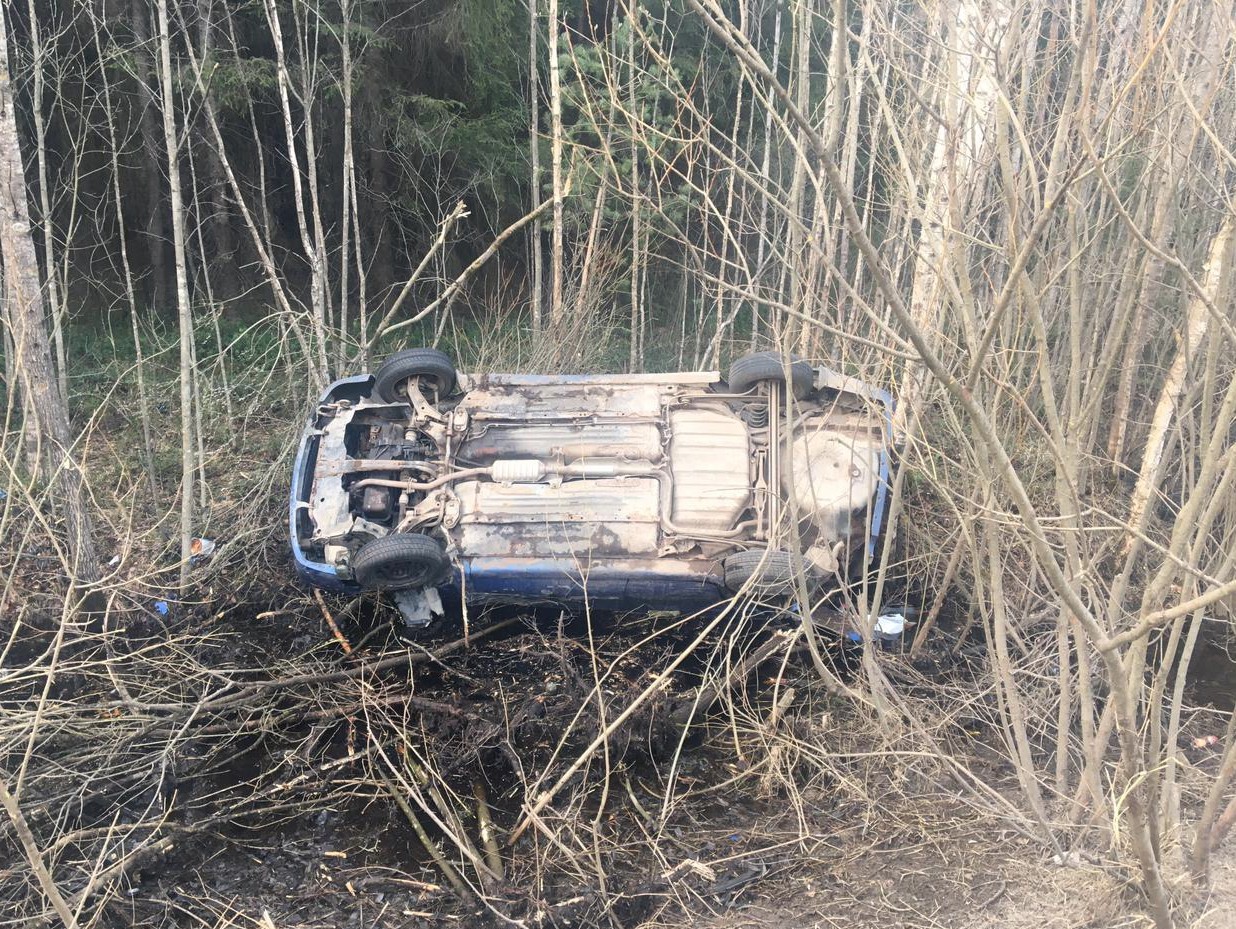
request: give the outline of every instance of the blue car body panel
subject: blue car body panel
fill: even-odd
[[[462,574],[458,574],[454,583],[469,600],[519,601],[531,604],[581,602],[586,598],[591,606],[603,609],[638,609],[650,606],[683,610],[699,609],[714,604],[728,596],[719,576],[713,576],[669,560],[629,560],[588,567],[551,559],[488,558],[466,560]]]
[[[294,566],[297,573],[308,584],[334,593],[359,594],[361,588],[351,580],[341,577],[333,565],[312,560],[304,552],[299,540],[298,517],[308,509],[308,501],[316,459],[318,429],[311,423],[302,436],[294,463],[291,485],[288,523]],[[368,374],[339,379],[333,383],[324,392],[318,404],[326,404],[336,401],[343,392],[356,393],[367,391],[373,380]]]

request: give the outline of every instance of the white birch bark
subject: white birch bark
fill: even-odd
[[[175,119],[170,50],[171,44],[167,0],[157,0],[157,17],[160,91],[164,140],[168,165],[180,351],[180,405],[182,469],[180,535],[181,549],[180,580],[182,588],[187,584],[193,532],[194,505],[193,490],[196,469],[193,421],[194,375],[193,325],[186,260],[186,224],[179,163],[179,142]]]
[[[353,113],[353,70],[350,33],[352,5],[350,0],[340,0],[341,24],[340,36],[341,60],[341,87],[343,107],[343,159],[341,183],[341,244],[339,302],[339,333],[336,365],[338,370],[343,371],[347,363],[350,241],[352,195],[355,182],[355,164],[352,139]],[[357,250],[358,262],[361,253]],[[363,267],[359,273],[363,278]]]
[[[1231,250],[1236,222],[1236,203],[1229,207],[1225,223],[1212,241],[1200,283],[1205,297],[1195,294],[1190,300],[1184,328],[1180,335],[1176,354],[1163,383],[1151,422],[1138,478],[1131,497],[1128,524],[1132,530],[1139,530],[1144,526],[1150,502],[1160,479],[1164,455],[1171,424],[1188,382],[1188,367],[1200,347],[1209,327],[1211,308],[1217,301],[1226,263],[1231,261]]]
[[[303,251],[310,266],[312,318],[314,330],[316,372],[318,381],[323,384],[327,380],[329,367],[326,351],[326,292],[324,256],[318,246],[320,236],[317,229],[311,234],[306,214],[301,165],[295,138],[295,126],[291,112],[289,88],[290,83],[278,9],[274,0],[265,0],[266,13],[276,57],[276,76],[287,147],[287,154],[291,168],[296,216]],[[312,160],[313,150],[309,147],[307,157]]]
[[[954,7],[945,6],[944,15],[949,17],[944,41],[941,96],[944,116],[934,132],[926,172],[913,193],[920,206],[920,229],[909,306],[915,325],[939,344],[939,333],[945,318],[943,277],[950,273],[948,255],[960,211],[964,209],[973,174],[985,152],[1000,95],[996,66],[999,41],[1006,31],[1012,15],[1009,0],[995,0],[987,5],[978,0],[959,0]],[[913,365],[905,374],[895,417],[895,428],[904,431],[925,385],[922,368]]]
[[[564,255],[563,180],[562,176],[563,132],[559,55],[560,20],[558,0],[548,0],[550,101],[551,113],[551,160],[553,211],[552,232],[550,319],[555,329],[561,325],[563,313]]]
[[[311,12],[308,5],[298,4],[293,7],[302,13],[303,19],[294,15],[300,56],[300,69],[301,83],[299,95],[302,111],[305,142],[305,170],[308,183],[313,240],[313,256],[311,265],[314,276],[313,285],[315,319],[322,318],[322,336],[328,335],[333,318],[331,303],[330,272],[317,164],[318,152],[314,103],[317,95],[317,44],[320,38],[316,27],[311,35],[308,19],[312,14],[318,22],[316,8]],[[326,355],[327,345],[324,341],[321,354]],[[328,362],[326,374],[330,375]]]
[[[1186,94],[1192,98],[1191,114],[1184,114],[1178,105],[1165,108],[1165,145],[1161,155],[1162,174],[1158,181],[1158,189],[1149,236],[1159,249],[1168,247],[1176,231],[1178,203],[1182,184],[1189,173],[1189,164],[1214,101],[1214,91],[1224,74],[1225,48],[1230,38],[1219,21],[1208,19],[1201,29],[1207,37],[1197,59],[1197,68],[1189,74]],[[1163,288],[1165,262],[1160,256],[1150,255],[1142,279],[1135,282],[1133,296],[1137,301],[1136,319],[1122,361],[1108,435],[1107,452],[1118,471],[1122,468],[1125,447],[1134,401],[1134,387],[1147,337],[1152,308],[1156,306]]]
[[[541,195],[540,131],[540,90],[538,60],[538,0],[529,0],[529,136],[531,208],[539,204]],[[538,218],[531,226],[531,249],[530,296],[533,332],[540,332],[543,326],[543,245],[542,241],[543,225]]]
[[[44,48],[41,37],[40,20],[33,0],[28,0],[27,8],[30,19],[30,37],[32,57],[32,108],[39,189],[40,228],[44,251],[46,300],[53,320],[53,335],[58,381],[62,395],[68,398],[68,385],[63,331],[66,308],[60,296],[56,273],[57,259],[53,232],[49,174],[47,160],[46,128],[43,110],[45,85],[44,72]]]
[[[21,151],[16,122],[13,88],[9,72],[7,23],[0,12],[0,256],[4,262],[3,307],[13,350],[15,371],[28,418],[24,427],[38,437],[29,466],[33,472],[40,472],[55,483],[64,512],[68,538],[70,580],[79,588],[99,580],[101,572],[94,544],[93,527],[81,472],[73,458],[73,438],[66,399],[57,381],[47,326],[47,309],[33,241]]]

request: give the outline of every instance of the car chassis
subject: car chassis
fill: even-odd
[[[448,357],[430,349],[412,349],[393,355],[375,374],[343,378],[326,389],[301,440],[293,472],[289,526],[296,571],[312,585],[341,593],[390,590],[410,624],[423,625],[443,609],[439,595],[471,603],[590,604],[598,608],[692,610],[723,602],[741,591],[784,595],[802,569],[812,585],[839,584],[874,555],[888,500],[892,399],[887,393],[832,371],[762,351],[737,360],[724,381],[718,372],[608,375],[457,375]]]

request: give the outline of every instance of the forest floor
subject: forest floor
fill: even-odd
[[[869,719],[815,689],[809,661],[793,658],[748,668],[684,736],[677,724],[723,646],[719,640],[707,660],[688,664],[607,746],[606,764],[588,764],[560,805],[563,817],[592,822],[591,832],[572,825],[557,833],[563,849],[532,829],[502,852],[507,870],[484,904],[453,895],[361,749],[409,726],[448,784],[464,793],[471,778],[485,781],[499,836],[508,834],[524,804],[599,732],[599,719],[589,719],[592,653],[613,668],[603,688],[615,709],[627,704],[687,638],[685,629],[663,637],[652,633],[665,618],[593,617],[591,653],[587,628],[518,618],[509,629],[411,673],[397,667],[363,686],[378,705],[410,692],[424,701],[385,718],[362,709],[314,723],[274,725],[219,766],[180,786],[188,823],[227,807],[239,790],[271,797],[272,786],[311,781],[295,802],[250,804],[242,815],[218,820],[127,877],[127,890],[107,908],[118,923],[149,926],[374,927],[467,925],[709,927],[867,927],[1059,929],[1148,926],[1133,876],[1091,851],[1055,859],[1020,813],[1020,794],[999,733],[975,718],[965,725],[972,744],[952,749],[968,772],[1009,805],[1003,819],[969,801],[939,766],[872,730]],[[288,586],[268,595],[265,611],[214,601],[221,665],[255,667],[299,653],[314,659],[280,666],[310,673],[390,657],[408,646],[371,616],[363,624],[340,620],[351,641],[372,634],[350,658],[339,652],[315,604]],[[1190,899],[1181,924],[1198,929],[1236,928],[1236,857],[1230,845],[1215,859],[1211,896]],[[939,648],[922,661],[881,653],[884,670],[913,689],[972,676],[964,657]],[[314,706],[350,705],[359,692],[353,679],[332,684],[338,704],[316,692]],[[725,639],[724,648],[739,652],[780,633],[768,629]],[[1216,717],[1203,708],[1189,721],[1188,738],[1214,727]],[[1190,756],[1199,765],[1213,765],[1218,755],[1209,749]],[[457,637],[451,632],[424,643],[430,650]],[[842,672],[853,653],[829,653]],[[476,720],[494,724],[478,734]]]
[[[753,801],[703,823],[691,836],[711,873],[685,869],[673,886],[642,902],[648,911],[632,922],[615,912],[613,923],[591,916],[580,919],[564,906],[556,918],[524,920],[529,925],[604,925],[717,929],[820,927],[932,929],[1067,929],[1150,926],[1134,890],[1103,862],[1060,866],[1045,858],[1037,842],[999,830],[938,798],[931,798],[932,819],[918,811],[915,827],[893,821],[851,823],[801,844],[798,836],[785,831],[783,841],[748,849],[736,844],[717,855],[732,840],[730,830],[760,822],[765,844],[777,838],[775,804]],[[128,906],[134,924],[302,927],[500,925],[505,923],[483,908],[462,906],[447,895],[414,847],[410,829],[381,810],[346,809],[295,821],[249,841],[171,857],[157,875],[147,875]],[[1195,929],[1228,929],[1236,925],[1236,857],[1229,848],[1214,860],[1212,893],[1181,924]]]
[[[166,810],[158,828],[174,842],[125,869],[103,910],[103,925],[290,928],[431,926],[864,927],[1060,929],[1149,926],[1133,875],[1105,857],[1098,839],[1056,858],[1029,817],[994,714],[981,641],[961,647],[944,635],[917,661],[895,651],[876,654],[881,670],[931,724],[931,734],[881,731],[872,711],[826,693],[804,649],[779,648],[761,662],[744,664],[744,656],[793,636],[795,617],[753,616],[710,632],[667,615],[564,621],[523,616],[471,617],[466,646],[455,627],[416,641],[403,635],[391,611],[371,602],[318,601],[293,584],[276,527],[263,544],[200,569],[198,598],[159,615],[154,600],[128,602],[123,655],[111,655],[108,672],[138,685],[153,673],[184,679],[149,685],[153,694],[185,690],[168,712],[175,738],[125,749],[146,766],[141,750],[172,760],[106,801],[84,806],[62,824],[87,830],[149,816],[156,801]],[[415,755],[456,803],[464,832],[480,834],[468,811],[471,787],[484,785],[505,868],[482,900],[453,893],[391,793]],[[1181,925],[1199,929],[1236,928],[1236,854],[1229,843],[1215,858],[1210,896],[1182,895]],[[100,731],[124,718],[99,706],[114,698],[108,678],[94,673],[59,677],[57,694]],[[528,802],[563,777],[563,785],[535,827],[508,841]],[[1202,696],[1221,702],[1234,696],[1230,662],[1219,651]],[[54,564],[30,572],[17,596],[54,603]],[[1204,705],[1187,713],[1183,741],[1217,730],[1221,713]],[[702,645],[661,687],[649,684],[698,635]],[[824,656],[842,674],[853,672],[855,652],[835,644]],[[638,710],[589,756],[594,737],[638,700]],[[1187,748],[1188,769],[1212,770],[1219,752]],[[74,760],[47,748],[48,771],[73,770]],[[353,648],[346,655],[327,627],[329,610]],[[34,655],[47,644],[31,640],[13,658]],[[567,767],[580,756],[588,758],[572,778]],[[463,861],[433,827],[449,857]]]

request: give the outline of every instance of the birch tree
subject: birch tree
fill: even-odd
[[[157,0],[157,12],[160,97],[171,210],[179,340],[179,381],[181,442],[180,577],[182,587],[187,583],[193,533],[194,507],[193,490],[196,474],[194,428],[194,330],[186,261],[187,246],[186,223],[180,172],[180,141],[177,131],[172,77],[171,44],[167,0]]]
[[[3,261],[4,306],[6,323],[14,355],[15,367],[28,418],[24,428],[36,436],[28,466],[31,472],[41,474],[55,487],[66,522],[69,577],[80,590],[98,582],[102,573],[96,551],[93,524],[80,468],[75,458],[74,439],[67,402],[57,379],[47,325],[49,312],[34,245],[9,66],[7,10],[0,10],[0,257]]]
[[[941,4],[936,8],[942,18],[943,38],[936,96],[942,116],[931,136],[929,155],[921,175],[906,177],[906,192],[918,215],[920,228],[909,298],[909,308],[916,326],[939,345],[947,315],[948,277],[966,273],[966,268],[953,268],[952,257],[959,231],[964,224],[964,208],[976,179],[973,174],[984,154],[1000,91],[996,77],[999,42],[1013,15],[1009,0],[994,0],[986,6],[978,0],[960,0],[955,5]],[[925,377],[920,366],[912,366],[903,377],[896,417],[896,428],[904,431],[920,399]]]
[[[278,5],[274,0],[265,0],[266,15],[276,55],[276,79],[292,177],[295,212],[302,248],[310,267],[312,320],[315,338],[316,379],[320,385],[328,379],[329,365],[327,353],[326,309],[327,293],[326,258],[316,188],[316,174],[311,165],[316,155],[311,131],[306,140],[312,201],[312,232],[306,210],[304,184],[296,137],[296,127],[291,108],[291,80],[288,69]],[[301,96],[305,129],[312,126],[312,99]]]
[[[1177,337],[1177,347],[1174,359],[1164,378],[1155,407],[1136,484],[1132,493],[1128,521],[1133,533],[1140,532],[1145,523],[1147,511],[1160,479],[1169,431],[1188,384],[1187,374],[1190,364],[1194,363],[1209,330],[1212,316],[1219,311],[1216,305],[1224,275],[1229,272],[1236,222],[1236,202],[1229,207],[1225,223],[1211,241],[1199,289],[1190,299],[1182,330]]]
[[[528,0],[529,26],[529,46],[528,113],[530,170],[529,185],[533,205],[539,203],[541,198],[540,127],[540,80],[538,47],[539,23],[538,0]],[[543,223],[538,219],[531,226],[530,235],[531,243],[529,281],[532,328],[539,333],[543,326]]]
[[[551,125],[551,174],[553,206],[551,259],[550,321],[555,330],[559,328],[563,320],[564,258],[565,241],[564,228],[564,203],[562,165],[564,149],[559,40],[561,28],[558,0],[548,0],[549,41],[548,45]]]

